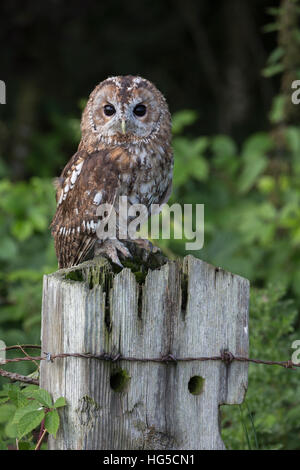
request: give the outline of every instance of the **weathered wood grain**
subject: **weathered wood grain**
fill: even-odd
[[[42,327],[42,350],[53,353],[69,352],[120,353],[124,356],[145,357],[158,357],[171,353],[178,357],[219,355],[221,349],[227,349],[237,355],[248,356],[248,317],[249,281],[215,267],[188,255],[182,264],[172,261],[155,270],[149,271],[143,283],[138,283],[130,269],[124,269],[118,274],[107,273],[98,260],[84,263],[74,271],[84,278],[82,282],[65,279],[65,270],[44,277]],[[219,449],[225,448],[219,433],[219,405],[242,403],[247,387],[248,368],[246,363],[232,362],[229,366],[220,361],[164,363],[119,361],[112,363],[94,359],[67,358],[41,363],[41,385],[55,397],[65,396],[68,406],[61,411],[62,423],[56,440],[49,438],[50,449]],[[128,379],[124,391],[116,391],[112,389],[121,370]],[[202,390],[199,394],[191,394],[189,387],[201,386],[201,380],[192,377],[204,378]]]

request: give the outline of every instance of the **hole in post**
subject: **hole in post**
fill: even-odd
[[[189,392],[194,395],[198,395],[202,393],[205,379],[203,377],[199,376],[194,376],[190,378],[188,385]]]
[[[120,368],[119,369],[115,369],[112,373],[110,377],[110,385],[112,389],[116,392],[124,392],[126,389],[130,379],[130,377],[126,371]]]

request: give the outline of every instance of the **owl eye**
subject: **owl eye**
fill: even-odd
[[[112,116],[116,111],[113,105],[105,105],[104,108],[104,114],[107,116]]]
[[[136,105],[133,111],[135,115],[141,117],[145,115],[146,113],[146,106],[142,104],[137,104],[139,105]]]

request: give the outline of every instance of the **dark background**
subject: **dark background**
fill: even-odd
[[[6,81],[8,106],[0,111],[13,127],[1,129],[0,140],[0,152],[6,156],[13,171],[13,178],[22,178],[42,172],[47,174],[46,168],[27,169],[24,159],[15,148],[20,138],[26,146],[32,130],[47,131],[51,125],[49,121],[49,110],[79,116],[78,102],[82,98],[87,98],[94,86],[108,76],[122,74],[139,74],[154,82],[166,96],[172,112],[186,108],[198,110],[199,119],[193,131],[201,134],[224,133],[233,135],[239,142],[256,129],[265,129],[267,125],[266,114],[276,90],[276,78],[267,81],[261,73],[269,53],[275,48],[276,34],[262,34],[262,28],[270,19],[266,9],[277,4],[275,0],[186,0],[145,1],[133,0],[126,2],[119,0],[100,2],[89,0],[72,2],[52,0],[46,2],[14,0],[0,3],[1,79]],[[28,132],[23,138],[19,135],[25,125]],[[70,153],[75,149],[66,148]]]

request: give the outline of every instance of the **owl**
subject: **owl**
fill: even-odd
[[[165,98],[151,82],[141,77],[128,75],[111,77],[103,81],[92,91],[82,115],[81,126],[81,139],[77,151],[69,161],[55,183],[57,207],[51,226],[59,267],[64,268],[75,266],[85,260],[91,252],[105,255],[118,265],[122,266],[119,256],[130,257],[131,253],[124,242],[119,237],[103,240],[97,236],[99,224],[104,223],[97,210],[100,204],[108,204],[117,209],[117,202],[120,196],[126,196],[128,205],[143,204],[147,209],[149,216],[152,203],[161,206],[168,201],[172,189],[173,157],[171,145],[171,118]]]

